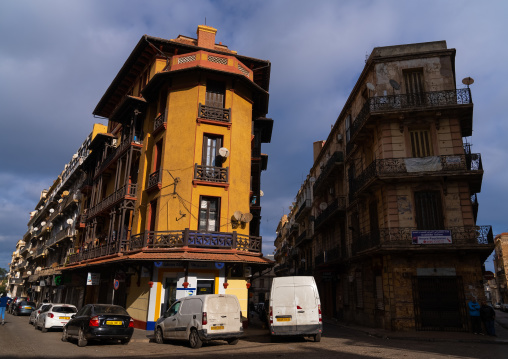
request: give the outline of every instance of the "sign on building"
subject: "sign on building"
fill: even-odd
[[[451,230],[418,230],[416,231],[412,231],[412,244],[452,244]]]
[[[87,281],[87,285],[99,285],[100,283],[100,273],[94,273],[88,272]]]

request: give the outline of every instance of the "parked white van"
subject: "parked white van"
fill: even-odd
[[[185,297],[178,300],[157,320],[154,331],[155,339],[157,343],[162,344],[165,339],[176,339],[189,340],[191,348],[200,348],[203,342],[211,340],[225,340],[231,345],[237,344],[240,337],[243,336],[242,316],[238,299],[235,295],[213,294],[199,295]]]
[[[312,276],[290,276],[286,277],[277,277],[273,279],[269,302],[269,320],[270,332],[272,336],[312,336],[317,343],[321,340],[322,328],[322,320],[320,300],[319,295],[315,281]]]

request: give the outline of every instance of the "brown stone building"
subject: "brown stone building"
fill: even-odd
[[[478,226],[476,222],[478,206],[476,194],[480,192],[483,174],[481,155],[473,152],[467,138],[472,135],[473,103],[469,87],[456,89],[455,64],[455,49],[448,49],[444,41],[374,48],[360,76],[327,139],[314,143],[314,165],[296,198],[295,206],[286,222],[296,224],[276,240],[291,247],[285,249],[292,267],[286,273],[313,273],[318,283],[324,315],[342,318],[364,325],[396,330],[468,330],[466,303],[471,294],[483,298],[483,263],[494,248],[491,226]],[[276,258],[282,264],[280,252],[283,247],[277,247]]]
[[[495,247],[494,266],[496,283],[498,291],[494,299],[497,302],[508,303],[508,292],[507,288],[508,282],[508,278],[506,272],[508,265],[508,233],[501,233],[495,237]]]

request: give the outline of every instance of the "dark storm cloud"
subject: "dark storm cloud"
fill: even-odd
[[[272,143],[264,145],[263,152],[269,153],[269,167],[262,177],[262,231],[265,253],[271,253],[278,220],[288,209],[312,164],[312,142],[326,138],[364,66],[365,57],[374,47],[427,41],[446,40],[449,48],[456,48],[457,87],[462,88],[460,81],[465,76],[473,77],[474,122],[473,151],[481,153],[485,172],[482,192],[478,196],[480,203],[478,224],[492,224],[496,233],[508,230],[502,205],[508,201],[505,184],[508,174],[504,135],[508,129],[503,112],[508,90],[505,85],[507,50],[504,46],[503,27],[507,6],[503,1],[490,2],[487,6],[475,1],[450,2],[427,1],[423,8],[420,2],[382,1],[136,1],[18,1],[0,2],[0,99],[2,139],[0,143],[0,267],[6,267],[16,243],[25,233],[30,211],[36,206],[41,190],[50,186],[91,130],[93,123],[106,121],[92,118],[91,112],[143,34],[174,39],[180,34],[194,37],[197,25],[205,23],[218,29],[217,39],[240,54],[268,60],[272,63],[269,116],[275,120]]]

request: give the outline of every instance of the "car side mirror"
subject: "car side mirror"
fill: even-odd
[[[71,314],[71,319],[75,317],[75,314],[73,314],[72,316]]]

